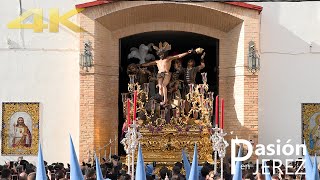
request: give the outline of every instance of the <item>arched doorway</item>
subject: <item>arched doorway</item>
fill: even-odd
[[[150,32],[184,32],[195,33],[201,36],[219,39],[217,54],[219,55],[219,65],[218,70],[219,74],[219,95],[225,98],[226,106],[225,123],[226,131],[232,131],[240,137],[247,138],[246,133],[257,134],[257,119],[258,115],[257,86],[258,74],[253,75],[245,71],[247,61],[248,41],[255,40],[258,47],[260,11],[245,8],[224,3],[213,2],[203,3],[185,3],[150,1],[119,1],[111,3],[98,3],[80,13],[80,25],[87,31],[80,34],[80,45],[85,41],[89,40],[93,43],[94,67],[88,72],[80,71],[80,160],[86,160],[91,152],[107,144],[118,132],[120,122],[119,115],[119,86],[123,81],[119,73],[121,61],[121,39],[128,37]],[[165,36],[160,34],[158,41],[167,40]],[[257,136],[253,136],[253,140],[257,143]]]

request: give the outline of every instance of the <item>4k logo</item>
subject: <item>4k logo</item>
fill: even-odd
[[[10,29],[33,29],[33,31],[38,33],[43,32],[43,29],[48,29],[49,27],[49,32],[59,32],[59,24],[63,25],[71,30],[75,32],[83,32],[84,30],[69,20],[69,18],[77,14],[83,10],[85,9],[81,8],[83,9],[75,9],[71,10],[64,14],[60,16],[59,11],[57,8],[53,8],[49,9],[49,24],[44,24],[43,21],[43,9],[31,9],[23,13],[22,15],[8,23],[7,27]],[[23,21],[29,17],[30,17],[33,16],[33,23],[28,24],[24,24]]]

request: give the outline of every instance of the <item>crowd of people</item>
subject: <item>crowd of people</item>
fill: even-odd
[[[36,166],[21,158],[16,162],[9,162],[2,166],[0,166],[1,176],[1,180],[36,180]],[[146,180],[187,180],[182,160],[182,162],[176,162],[173,166],[169,167],[155,164],[155,162],[150,164],[145,164]],[[105,160],[103,157],[100,165],[102,174],[104,179],[117,180],[131,180],[131,177],[128,173],[128,167],[120,161],[120,157],[113,155],[110,160]],[[49,165],[48,163],[44,162],[48,180],[66,180],[70,179],[70,165],[65,166],[63,163],[54,163]],[[242,177],[243,180],[264,180],[266,176],[262,174],[261,164],[259,167],[258,173],[256,173],[255,165],[251,163],[243,164]],[[214,174],[214,165],[205,162],[199,169],[199,180],[217,180],[221,179],[221,174],[218,173]],[[270,174],[273,174],[272,180],[285,179],[283,180],[305,179],[304,175],[298,176],[294,174],[285,174],[286,171],[284,166],[281,167],[282,173],[278,170],[276,172],[272,172],[272,168],[273,162],[268,162],[267,164],[270,168]],[[96,171],[96,167],[95,163],[83,163],[81,165],[81,170],[85,180],[97,180]],[[224,164],[224,170],[223,179],[227,180],[232,179],[231,170],[231,159]],[[294,173],[300,164],[293,164],[291,169],[288,170]],[[220,172],[219,167],[216,172]]]

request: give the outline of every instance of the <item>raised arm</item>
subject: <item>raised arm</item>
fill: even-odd
[[[201,57],[201,64],[197,67],[199,72],[201,70],[205,67],[204,56],[205,58],[205,52],[203,52],[203,55]]]
[[[144,67],[150,66],[157,65],[156,62],[157,61],[152,61],[150,62],[141,64],[141,65],[139,66]]]
[[[194,51],[190,50],[187,52],[183,53],[173,56],[172,56],[167,59],[170,60],[170,61],[180,59],[186,56],[187,55],[192,53]]]

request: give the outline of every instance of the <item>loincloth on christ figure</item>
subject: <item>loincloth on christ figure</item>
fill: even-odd
[[[157,73],[157,79],[161,79],[159,78],[165,79],[166,75],[167,76],[171,77],[171,73],[167,72],[160,72],[162,73]]]

